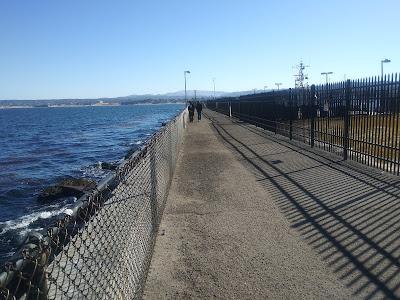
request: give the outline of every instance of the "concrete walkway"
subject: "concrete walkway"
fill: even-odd
[[[400,294],[400,200],[400,182],[398,178],[386,176],[374,170],[343,162],[337,157],[330,157],[325,153],[311,150],[307,145],[295,144],[250,125],[232,120],[215,112],[205,111],[209,118],[189,125],[161,224],[145,289],[144,299],[303,299],[398,298]]]

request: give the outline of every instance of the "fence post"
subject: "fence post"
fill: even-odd
[[[345,102],[344,123],[343,144],[343,160],[347,160],[348,156],[349,140],[349,113],[350,109],[351,91],[351,84],[350,80],[346,80],[345,93]]]
[[[312,85],[311,88],[310,96],[311,112],[311,119],[310,138],[310,143],[311,147],[314,147],[315,139],[315,99],[315,85]]]
[[[173,151],[172,132],[172,125],[168,125],[170,126],[169,129],[167,129],[169,133],[168,134],[168,143],[169,143],[168,147],[168,151],[169,169],[169,175],[168,186],[172,180],[173,174]],[[173,124],[175,125],[175,121],[172,122],[174,122]]]
[[[231,102],[229,102],[229,117],[232,117],[232,111]]]
[[[292,97],[293,97],[292,93],[292,89],[290,87],[289,92],[289,107],[290,111],[289,120],[289,137],[291,141],[293,138],[293,109],[294,111]]]
[[[157,140],[153,140],[153,143],[149,145],[148,152],[149,150],[150,162],[150,181],[151,179],[150,186],[151,190],[150,191],[150,199],[151,217],[152,233],[156,233],[158,215],[157,206],[157,185],[156,160],[156,146]]]

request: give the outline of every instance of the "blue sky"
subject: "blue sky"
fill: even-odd
[[[400,1],[396,0],[343,0],[321,1],[311,0],[249,1],[221,0],[181,1],[175,0],[161,1],[47,0],[0,0],[0,99],[33,99],[111,97],[147,93],[164,93],[183,89],[183,70],[188,69],[192,72],[188,78],[188,89],[212,90],[212,78],[216,77],[216,89],[226,91],[245,90],[267,86],[272,87],[275,82],[282,82],[285,88],[294,86],[294,67],[301,59],[310,66],[308,72],[311,84],[325,82],[320,72],[333,70],[332,81],[369,76],[380,74],[380,60],[387,57],[393,61],[385,66],[385,72],[400,72],[400,47],[398,14],[400,10]]]

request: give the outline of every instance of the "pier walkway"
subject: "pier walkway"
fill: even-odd
[[[340,158],[295,142],[206,109],[207,118],[199,122],[189,123],[159,230],[144,293],[144,299],[333,299],[400,298],[400,230],[400,179],[387,175],[351,162],[344,162]]]

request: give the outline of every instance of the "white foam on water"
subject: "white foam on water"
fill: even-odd
[[[73,210],[71,209],[67,209],[63,212],[66,214],[70,216],[73,214]]]
[[[135,141],[129,143],[130,146],[135,145],[141,145],[143,142],[143,140],[139,140]]]
[[[47,219],[59,215],[63,213],[71,214],[73,210],[65,207],[63,208],[50,211],[42,211],[36,212],[17,218],[17,219],[0,222],[0,226],[5,227],[1,230],[0,235],[2,235],[12,230],[20,230],[19,234],[21,235],[25,230],[29,231],[29,225],[36,221],[40,219]]]
[[[37,228],[26,228],[22,230],[18,233],[21,238],[23,238],[30,232],[35,231],[39,231],[45,229],[41,227]]]
[[[85,177],[96,178],[100,178],[104,177],[107,172],[107,170],[105,170],[101,169],[101,163],[100,161],[95,165],[93,165],[81,168],[82,174]]]

